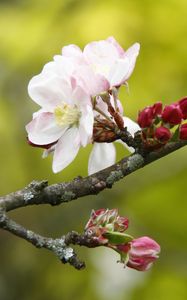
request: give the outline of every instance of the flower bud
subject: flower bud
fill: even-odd
[[[151,109],[149,108],[151,107],[146,107],[145,109],[140,112],[139,111],[138,119],[137,121],[139,125],[141,128],[145,128],[150,127],[153,121],[153,113]]]
[[[155,103],[152,107],[151,105],[151,107],[153,115],[154,118],[162,113],[162,103],[160,102]]]
[[[141,128],[146,128],[151,126],[154,120],[157,116],[161,114],[162,110],[162,103],[160,102],[158,102],[153,105],[147,107],[139,113],[138,118],[138,124],[139,124]]]
[[[158,255],[160,252],[160,248],[159,244],[154,241],[154,240],[150,238],[145,236],[146,237],[141,237],[137,239],[132,240],[131,243],[131,247],[128,254],[129,254],[129,259],[127,263],[127,266],[134,269],[141,271],[145,271],[149,269],[153,263],[158,257]]]
[[[181,110],[183,115],[183,119],[187,119],[187,97],[184,98],[178,101],[178,104]]]
[[[180,139],[185,140],[187,140],[187,123],[182,125],[181,124],[179,131],[179,135]]]
[[[165,106],[164,110],[162,114],[162,120],[166,123],[168,123],[172,125],[176,125],[181,123],[183,116],[182,112],[179,106],[180,105],[170,104],[172,105]]]
[[[171,133],[169,129],[165,127],[162,126],[158,128],[155,131],[155,137],[159,142],[164,144],[168,142],[170,139],[172,134]]]

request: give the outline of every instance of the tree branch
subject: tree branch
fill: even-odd
[[[0,211],[0,227],[5,230],[8,231],[17,236],[24,239],[38,248],[44,248],[54,253],[62,263],[68,263],[77,269],[80,270],[85,268],[85,263],[78,259],[76,254],[73,249],[68,246],[70,243],[75,244],[87,246],[88,244],[88,239],[82,235],[82,236],[75,232],[71,232],[67,234],[67,237],[63,236],[60,238],[56,238],[56,239],[44,237],[38,234],[37,234],[30,230],[28,230],[19,224],[12,220],[2,211]]]
[[[58,205],[62,203],[71,201],[84,196],[97,194],[107,188],[111,188],[113,184],[123,178],[141,168],[169,154],[186,145],[187,145],[187,141],[179,141],[174,143],[169,143],[157,150],[150,152],[135,153],[125,158],[113,165],[90,176],[84,178],[78,177],[69,182],[64,182],[47,186],[48,182],[44,180],[40,182],[36,181],[31,182],[28,186],[21,190],[12,193],[2,197],[0,197],[0,208],[7,212],[18,208],[30,205],[48,204],[53,205]]]
[[[85,267],[85,263],[80,261],[73,249],[69,247],[69,244],[90,247],[97,247],[97,241],[85,234],[81,235],[73,231],[59,238],[54,239],[48,237],[44,237],[25,228],[9,218],[6,214],[6,212],[22,207],[35,204],[46,204],[57,205],[66,202],[88,195],[97,194],[106,188],[111,188],[114,183],[137,170],[169,154],[186,145],[187,145],[187,141],[180,141],[173,143],[169,143],[158,150],[150,152],[140,151],[130,156],[123,159],[112,166],[85,178],[78,177],[69,182],[65,182],[48,186],[48,182],[44,180],[40,182],[36,181],[31,182],[28,186],[23,189],[0,198],[0,227],[5,230],[8,231],[17,236],[24,239],[38,248],[44,248],[54,253],[59,258],[62,263],[68,263],[77,269],[80,270]]]

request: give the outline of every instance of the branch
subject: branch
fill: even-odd
[[[147,153],[136,153],[123,159],[117,163],[86,178],[78,177],[69,182],[64,182],[47,186],[48,182],[44,180],[40,182],[36,181],[31,182],[30,184],[23,189],[12,193],[2,197],[0,197],[0,208],[7,212],[18,208],[30,205],[47,204],[54,205],[58,205],[62,203],[71,201],[84,196],[97,194],[107,188],[111,188],[113,184],[123,178],[141,168],[169,154],[186,145],[187,145],[187,141],[181,141],[173,143],[169,143],[157,150]]]
[[[17,236],[24,239],[38,248],[44,248],[54,253],[63,264],[68,263],[74,267],[78,270],[81,270],[85,268],[85,263],[78,259],[76,254],[73,249],[68,246],[71,242],[71,244],[83,245],[88,247],[89,243],[89,239],[83,235],[82,236],[75,232],[71,232],[66,235],[68,236],[63,236],[60,238],[56,238],[56,239],[44,237],[38,234],[37,234],[30,230],[28,230],[19,224],[12,220],[2,211],[0,211],[0,227],[5,230],[8,231]]]
[[[62,263],[68,263],[77,269],[80,270],[85,267],[85,263],[80,261],[73,249],[68,246],[71,244],[89,247],[96,247],[97,243],[85,234],[81,235],[73,231],[64,236],[55,239],[39,235],[30,230],[28,230],[8,217],[5,212],[29,205],[38,204],[46,204],[57,205],[66,202],[88,195],[97,194],[106,188],[111,188],[115,182],[143,167],[169,154],[186,145],[187,145],[187,141],[180,141],[173,143],[169,143],[158,150],[147,153],[148,152],[136,153],[123,159],[112,166],[85,178],[78,177],[71,181],[48,186],[47,180],[39,182],[35,181],[31,182],[28,186],[23,189],[0,198],[0,227],[5,230],[10,232],[19,237],[24,239],[38,248],[44,248],[51,251],[59,258]]]

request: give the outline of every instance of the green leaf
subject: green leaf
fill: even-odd
[[[127,234],[122,233],[118,232],[108,232],[104,234],[104,238],[105,236],[108,240],[110,245],[111,244],[119,245],[121,244],[125,244],[133,240],[133,237]]]

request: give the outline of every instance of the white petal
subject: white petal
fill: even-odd
[[[128,58],[126,57],[122,59],[117,59],[113,64],[111,67],[108,78],[111,87],[114,86],[118,86],[125,82],[126,78],[127,80],[127,75],[129,72],[130,62]]]
[[[114,45],[118,52],[120,56],[123,56],[125,52],[124,50],[115,39],[113,36],[111,36],[106,39],[106,40],[110,43]]]
[[[33,143],[39,145],[46,145],[54,142],[58,140],[66,129],[67,127],[62,128],[58,126],[55,120],[54,114],[53,113],[49,113],[43,112],[45,113],[38,114],[38,116],[33,119],[29,124],[27,124],[26,128],[28,135],[28,139]]]
[[[109,65],[113,63],[114,59],[118,58],[119,56],[118,51],[114,45],[107,41],[101,40],[102,41],[98,41],[92,42],[86,45],[83,52],[84,56],[89,64],[94,64],[92,65],[99,64],[107,64]]]
[[[87,65],[82,65],[77,68],[73,74],[75,77],[79,85],[87,91],[90,95],[94,96],[101,93],[102,92],[108,90],[110,87],[108,80],[103,76],[99,74],[95,74],[91,67]]]
[[[56,173],[60,171],[66,167],[73,161],[77,154],[80,148],[79,135],[78,129],[75,127],[71,127],[65,132],[56,145],[53,160],[53,164],[52,169],[53,167],[53,172]]]
[[[124,122],[124,126],[127,127],[128,132],[134,137],[134,135],[137,131],[141,130],[141,129],[137,123],[133,121],[129,118],[127,117],[125,117],[123,118]],[[135,151],[133,147],[130,147],[125,143],[120,140],[116,141],[120,143],[121,143],[129,152],[134,153],[134,151]]]
[[[69,83],[63,79],[53,74],[43,73],[32,78],[30,82],[29,81],[28,91],[31,98],[38,104],[42,107],[47,110],[47,109],[50,110],[61,104],[62,101],[69,98],[70,97],[69,93],[70,85],[70,81]]]
[[[91,153],[89,158],[88,169],[88,174],[90,175],[94,173],[110,166],[114,164],[116,159],[116,151],[114,146],[113,143],[94,143],[94,145]]]
[[[81,115],[82,113],[79,123],[79,130],[81,145],[84,147],[89,143],[91,142],[91,139],[93,135],[93,128],[94,118],[93,111],[92,107],[88,106],[85,106],[84,110],[81,111]]]
[[[69,57],[80,56],[82,55],[82,51],[81,50],[77,45],[71,44],[67,46],[64,46],[62,49],[62,55]]]
[[[130,64],[128,74],[126,76],[126,80],[130,77],[134,69],[137,57],[139,55],[140,45],[139,43],[136,43],[133,45],[125,52],[124,57],[127,57],[129,60]]]
[[[138,131],[141,130],[140,126],[135,122],[129,118],[127,117],[125,117],[123,118],[124,122],[124,126],[128,128],[127,129],[134,138],[134,134]]]

